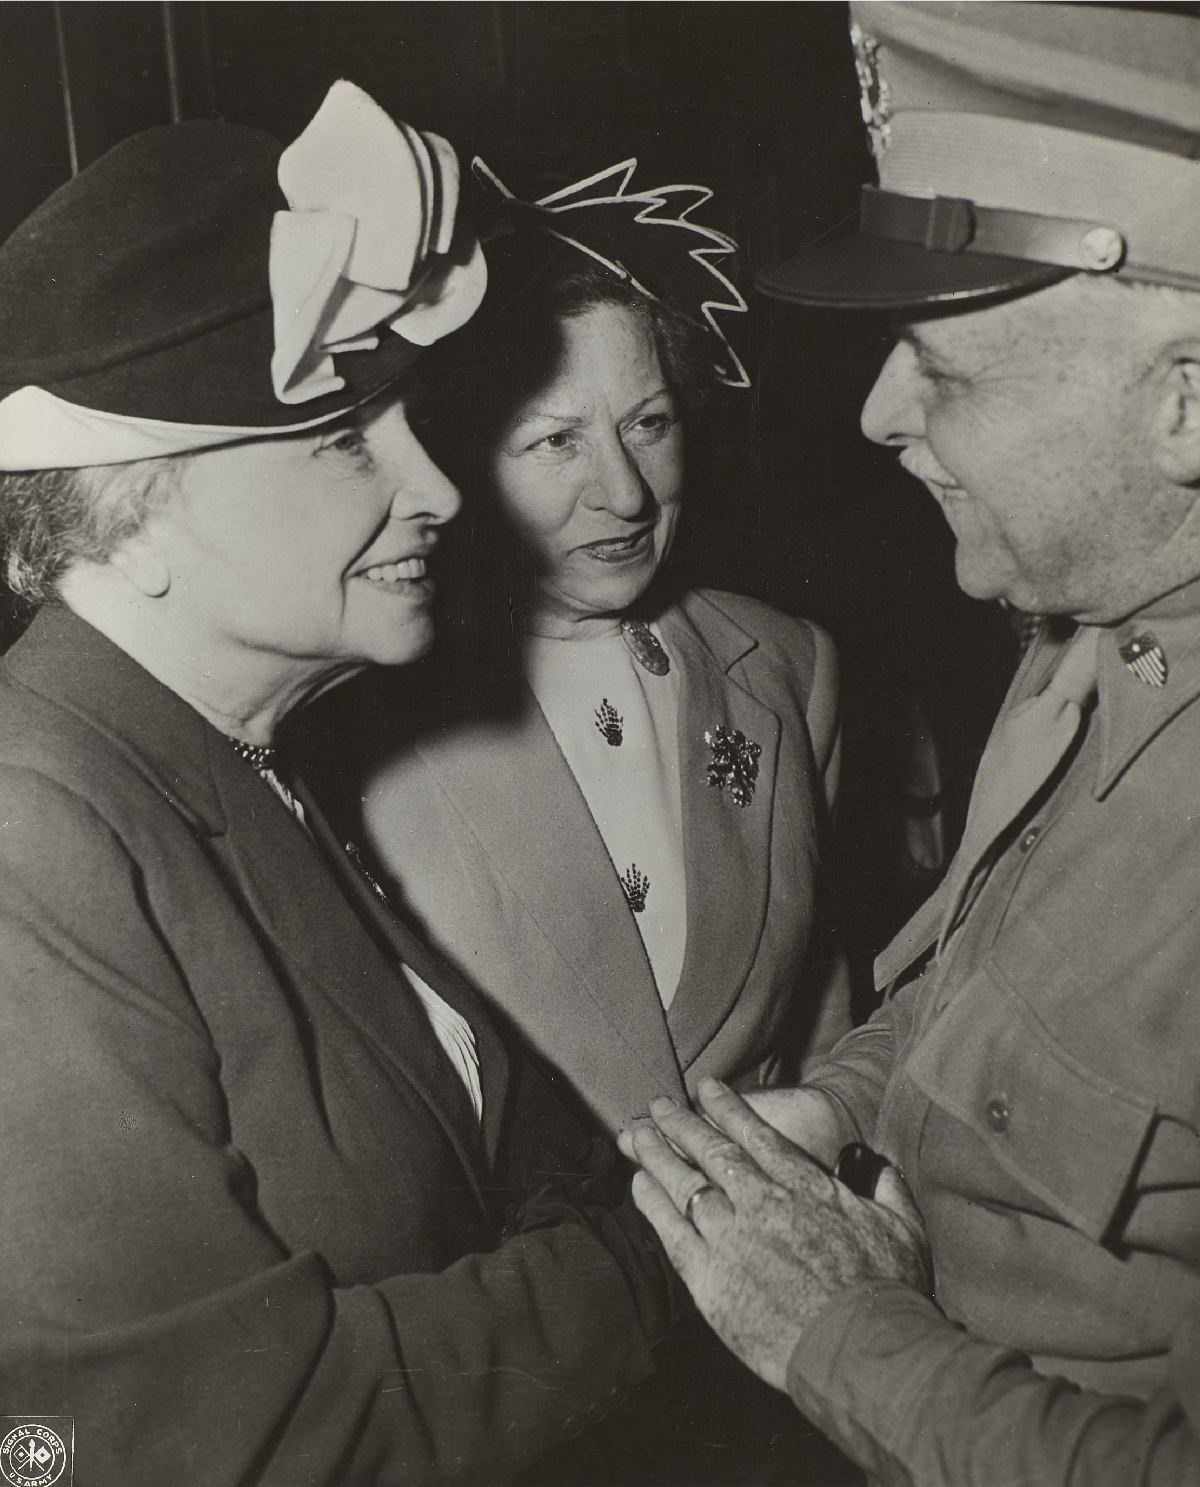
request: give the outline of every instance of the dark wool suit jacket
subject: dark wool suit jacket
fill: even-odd
[[[507,1477],[649,1371],[645,1333],[622,1267],[583,1221],[540,1226],[499,1247],[485,1188],[508,1105],[506,1055],[476,998],[374,900],[308,802],[312,836],[197,712],[68,611],[47,607],[0,667],[0,1413],[74,1416],[77,1484],[489,1483]],[[417,1000],[395,971],[398,955],[471,1021],[478,1037],[485,1106],[482,1132]]]
[[[812,963],[814,921],[828,886],[821,856],[826,787],[837,769],[837,678],[832,644],[817,628],[749,598],[697,590],[661,614],[661,631],[681,676],[679,738],[687,896],[687,943],[680,983],[669,1011],[664,1013],[644,946],[586,802],[531,692],[514,718],[431,726],[375,768],[364,799],[366,834],[375,856],[433,944],[506,1014],[581,1094],[610,1131],[642,1113],[656,1093],[684,1097],[707,1072],[745,1086],[774,1082],[831,1045],[851,1026],[845,979]],[[705,733],[722,724],[762,746],[754,797],[745,809],[708,784]]]

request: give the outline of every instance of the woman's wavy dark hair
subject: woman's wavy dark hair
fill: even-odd
[[[650,298],[625,279],[571,247],[546,239],[515,235],[489,247],[489,289],[477,326],[483,436],[487,437],[510,416],[520,402],[546,384],[557,372],[563,355],[561,324],[604,305],[628,309],[651,334],[667,381],[688,416],[702,408],[717,381],[709,349],[710,333],[688,316],[667,303]]]

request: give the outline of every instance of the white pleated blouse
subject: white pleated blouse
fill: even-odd
[[[659,677],[636,663],[619,632],[575,640],[528,636],[525,653],[526,675],[540,707],[575,778],[610,857],[643,942],[663,1006],[669,1007],[679,984],[686,945],[686,900],[678,739],[679,675],[676,667]]]

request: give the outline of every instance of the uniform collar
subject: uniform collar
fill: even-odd
[[[40,609],[4,659],[4,669],[16,681],[86,720],[157,784],[183,816],[208,835],[221,835],[227,827],[213,773],[214,762],[236,759],[225,738],[189,704],[88,623],[60,604],[51,603]]]
[[[1101,760],[1094,790],[1097,800],[1107,794],[1131,763],[1165,726],[1200,695],[1200,578],[1158,600],[1120,624],[1107,629],[1101,639],[1098,658],[1098,721],[1101,732]],[[1149,637],[1158,644],[1166,660],[1167,674],[1164,685],[1156,688],[1139,679],[1124,663],[1119,650],[1133,640]]]

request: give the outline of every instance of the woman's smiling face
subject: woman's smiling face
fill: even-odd
[[[540,634],[569,635],[577,625],[621,615],[646,591],[671,547],[680,512],[684,469],[682,427],[677,400],[668,386],[648,323],[627,307],[603,304],[561,322],[563,352],[555,378],[525,401],[506,424],[490,455],[490,474],[502,508],[537,565],[538,600],[532,626]]]
[[[419,657],[432,641],[432,584],[425,571],[441,527],[459,509],[458,493],[428,456],[409,422],[404,395],[386,395],[336,423],[301,435],[252,441],[200,453],[185,464],[177,494],[149,524],[167,560],[175,602],[205,654],[273,656],[281,672],[316,676],[372,662],[395,665]]]

